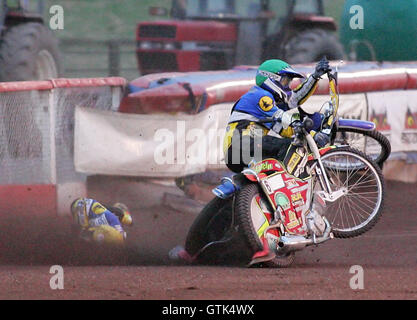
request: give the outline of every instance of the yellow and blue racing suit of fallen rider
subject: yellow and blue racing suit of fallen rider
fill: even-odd
[[[118,217],[112,212],[96,200],[87,198],[79,198],[74,201],[71,206],[71,211],[74,223],[80,230],[80,234],[81,238],[88,241],[92,241],[96,243],[101,243],[109,245],[122,245],[126,237],[126,234]]]

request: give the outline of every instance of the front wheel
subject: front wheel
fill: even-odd
[[[327,201],[324,214],[332,226],[332,230],[335,237],[340,238],[349,238],[358,236],[371,229],[377,222],[382,214],[385,189],[383,176],[380,167],[364,153],[349,147],[330,150],[321,157],[324,168],[329,179],[330,185],[333,192],[343,190],[343,195],[332,202]],[[320,183],[315,183],[315,191],[322,189]]]
[[[333,139],[332,144],[339,145],[348,145],[365,153],[375,162],[381,167],[388,158],[391,152],[391,146],[390,142],[383,134],[376,130],[369,131],[356,128],[339,128]]]

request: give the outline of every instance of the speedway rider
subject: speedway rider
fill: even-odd
[[[300,120],[306,115],[313,120],[314,124],[311,133],[318,146],[322,147],[329,142],[329,138],[325,133],[317,132],[320,128],[322,119],[320,113],[308,114],[300,106],[313,94],[317,87],[319,79],[330,70],[329,63],[325,58],[316,64],[315,71],[296,88],[292,91],[289,86],[293,78],[304,78],[304,76],[296,71],[287,63],[281,60],[267,60],[259,66],[256,77],[256,85],[236,102],[232,109],[224,142],[225,161],[227,166],[231,171],[239,173],[248,165],[245,161],[243,154],[249,151],[252,157],[255,153],[255,147],[260,147],[262,152],[262,158],[275,158],[282,161],[291,149],[292,137],[294,133],[291,124],[294,120]],[[177,246],[170,251],[170,259],[192,262],[194,258],[190,256],[182,246]],[[269,255],[268,245],[264,243],[264,250],[255,254],[259,261],[267,260]],[[227,196],[227,191],[231,192],[235,189],[219,189],[220,186],[212,191],[220,197]],[[255,145],[255,135],[261,133],[261,146]],[[271,123],[259,123],[260,120],[273,117],[275,121]],[[238,161],[233,153],[238,150]],[[274,131],[275,135],[269,135],[270,131]]]
[[[262,159],[269,158],[275,158],[281,161],[288,158],[296,148],[296,145],[292,146],[294,131],[291,125],[295,120],[302,120],[306,115],[313,120],[313,127],[310,132],[319,148],[325,146],[330,140],[327,134],[319,132],[322,120],[320,113],[308,114],[300,107],[315,91],[321,76],[331,71],[328,60],[324,58],[316,65],[315,71],[296,88],[292,91],[289,86],[293,78],[305,78],[287,63],[281,60],[268,60],[261,64],[256,74],[256,85],[239,99],[234,106],[230,115],[224,143],[225,159],[226,164],[231,171],[239,173],[249,164],[244,161],[250,161],[252,157],[256,157],[256,151],[261,151]],[[268,260],[274,256],[270,251],[268,244],[265,241],[263,250],[256,253],[251,260],[259,262]],[[276,121],[270,123],[259,123],[259,121],[271,117]],[[224,190],[213,190],[217,194],[224,195]],[[256,138],[261,141],[261,145],[256,144]],[[275,133],[275,136],[269,134],[271,130]],[[248,159],[243,158],[249,154]]]
[[[131,226],[133,222],[127,207],[123,204],[119,203],[114,204],[112,207],[107,208],[94,199],[86,198],[77,198],[71,205],[71,213],[73,218],[74,228],[81,239],[88,241],[92,241],[99,244],[114,245],[123,245],[126,238],[126,233],[122,226]]]
[[[245,162],[243,152],[249,152],[252,158],[256,147],[261,147],[262,159],[269,158],[275,158],[282,161],[289,150],[294,132],[291,123],[307,115],[313,120],[314,124],[311,134],[320,148],[329,143],[329,137],[325,134],[318,131],[321,124],[321,118],[320,113],[308,114],[300,107],[314,92],[322,75],[330,71],[329,63],[325,58],[316,64],[315,71],[296,88],[292,91],[289,85],[294,78],[305,78],[302,74],[296,71],[287,63],[281,60],[274,59],[266,61],[259,66],[256,77],[256,86],[253,87],[236,102],[229,118],[224,144],[225,160],[228,167],[231,171],[239,173],[249,164]],[[261,138],[262,146],[254,145],[256,132],[261,132]],[[274,117],[275,122],[259,124],[258,120]],[[268,134],[271,129],[276,136]]]

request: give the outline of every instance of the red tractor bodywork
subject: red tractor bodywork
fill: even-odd
[[[201,57],[211,55],[220,59],[224,58],[225,50],[233,51],[237,38],[237,28],[236,24],[213,21],[192,21],[171,20],[167,21],[160,21],[140,23],[137,30],[137,57],[140,70],[142,74],[171,71],[178,71],[183,72],[199,70],[204,70],[201,61]],[[226,62],[218,61],[219,65]]]

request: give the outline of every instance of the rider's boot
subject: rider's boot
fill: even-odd
[[[260,251],[256,252],[253,256],[251,261],[249,264],[249,266],[255,264],[263,262],[272,260],[276,257],[275,253],[270,250],[268,242],[266,238],[264,236],[262,239],[263,245],[263,249]]]

